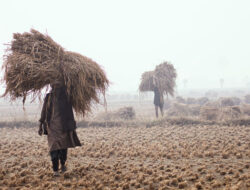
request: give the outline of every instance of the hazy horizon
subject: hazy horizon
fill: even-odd
[[[201,89],[220,88],[220,78],[224,79],[224,88],[250,88],[250,24],[250,2],[246,0],[233,1],[229,0],[223,0],[217,1],[213,0],[167,1],[162,0],[152,1],[117,1],[113,0],[101,1],[90,0],[86,1],[75,0],[71,1],[56,0],[52,1],[10,0],[0,2],[1,9],[0,16],[2,28],[0,32],[0,56],[2,57],[6,48],[5,43],[12,41],[12,34],[17,32],[22,33],[28,31],[33,28],[49,35],[66,50],[75,51],[93,59],[104,68],[111,83],[109,92],[128,92],[137,91],[142,73],[153,69],[163,61],[170,61],[177,70],[177,90],[188,89]],[[185,88],[183,80],[188,80]],[[4,92],[2,86],[0,92]],[[3,61],[1,58],[0,65]]]

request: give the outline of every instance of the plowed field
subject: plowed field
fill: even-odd
[[[243,190],[250,189],[250,127],[238,126],[199,126],[155,126],[150,128],[142,127],[83,128],[78,128],[77,132],[83,146],[73,149],[69,149],[67,164],[68,169],[66,173],[61,173],[59,177],[53,177],[46,136],[39,137],[37,133],[37,128],[0,128],[0,189],[239,189]]]

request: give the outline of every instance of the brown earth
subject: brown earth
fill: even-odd
[[[169,125],[165,125],[149,127],[150,128],[143,127],[81,128],[77,129],[78,134],[83,146],[78,148],[69,150],[67,165],[68,171],[58,177],[53,177],[52,172],[50,158],[48,152],[46,136],[41,137],[37,135],[37,128],[26,128],[22,127],[18,128],[0,128],[0,189],[132,189],[242,189],[240,190],[250,189],[250,127],[242,126],[194,125],[185,126]]]

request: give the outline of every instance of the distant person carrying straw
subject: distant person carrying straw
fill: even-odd
[[[59,167],[59,161],[60,159],[61,169],[62,172],[66,171],[66,167],[65,165],[67,158],[67,148],[73,148],[77,146],[82,146],[78,138],[75,130],[76,128],[76,124],[73,113],[72,106],[68,99],[66,94],[65,87],[59,87],[53,86],[51,92],[46,95],[43,106],[41,114],[39,132],[38,130],[39,135],[46,134],[48,135],[48,142],[51,159],[53,167],[54,175],[57,176],[59,175],[58,171]]]
[[[163,109],[164,103],[163,94],[161,93],[160,92],[158,88],[156,87],[154,87],[154,98],[155,112],[157,119],[158,117],[158,108],[160,109],[162,117],[164,114]]]
[[[176,78],[177,76],[176,71],[174,67],[171,63],[167,62],[164,62],[156,66],[155,70],[151,71],[148,71],[143,73],[141,78],[141,82],[139,87],[139,91],[142,92],[153,91],[154,93],[154,101],[156,117],[158,118],[158,108],[160,108],[161,114],[163,116],[164,97],[164,93],[166,95],[174,96],[174,89],[176,85]]]

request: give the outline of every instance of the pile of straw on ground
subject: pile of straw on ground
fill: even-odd
[[[209,99],[206,97],[201,97],[197,99],[197,103],[202,106],[209,102]]]
[[[141,83],[139,87],[139,90],[142,92],[149,91],[153,91],[155,86],[156,87],[157,87],[161,93],[173,96],[174,94],[174,88],[176,85],[176,81],[175,81],[177,76],[176,71],[172,64],[171,64],[167,62],[163,62],[163,63],[157,66],[156,67],[154,71],[152,71],[146,72],[142,74]]]
[[[123,120],[131,120],[135,119],[136,115],[134,108],[129,106],[130,107],[123,107],[115,111],[111,112],[104,112],[97,115],[97,116],[93,119],[102,121]]]
[[[236,105],[235,104],[234,100],[231,98],[221,98],[220,101],[220,105],[223,107],[228,107]]]
[[[195,98],[189,97],[186,99],[186,103],[189,104],[197,104],[197,100]]]
[[[246,104],[244,104],[241,106],[241,110],[244,115],[249,116],[250,116],[250,105]]]
[[[201,119],[212,121],[216,121],[218,118],[219,113],[219,109],[216,107],[209,106],[206,106],[202,107],[200,111],[200,115]]]
[[[244,98],[245,103],[250,104],[250,94],[247,94]]]
[[[124,108],[120,108],[115,114],[117,117],[122,119],[129,120],[135,119],[136,113],[135,115],[135,111],[133,107],[122,107]]]
[[[219,116],[219,120],[223,121],[233,119],[237,119],[242,116],[242,114],[240,106],[226,106],[228,107],[223,107],[220,111]]]
[[[186,100],[182,97],[181,96],[177,96],[175,99],[175,101],[179,103],[186,104]]]
[[[222,107],[220,105],[220,101],[218,100],[211,100],[209,101],[202,106],[214,107],[219,108]]]
[[[168,108],[167,114],[168,116],[172,116],[179,117],[188,116],[189,113],[187,112],[189,112],[188,107],[187,105],[180,103],[173,103],[169,109]]]
[[[41,95],[41,90],[50,85],[66,86],[68,97],[72,103],[74,110],[78,113],[83,115],[90,110],[91,102],[99,102],[99,94],[102,93],[104,94],[109,82],[104,72],[97,63],[90,59],[77,53],[66,51],[58,44],[51,39],[48,35],[44,35],[37,31],[32,29],[29,34],[28,32],[21,34],[16,32],[13,36],[13,40],[10,45],[5,56],[3,68],[5,73],[3,81],[6,83],[6,90],[3,96],[10,96],[11,100],[15,100],[17,98],[22,97],[24,103],[27,95],[32,95],[34,98]]]
[[[239,97],[231,97],[232,101],[233,99],[234,105],[239,105],[243,102],[242,101]]]
[[[167,110],[167,114],[168,116],[183,117],[195,116],[199,116],[200,112],[201,106],[197,105],[189,105],[181,103],[173,103],[171,107]]]

